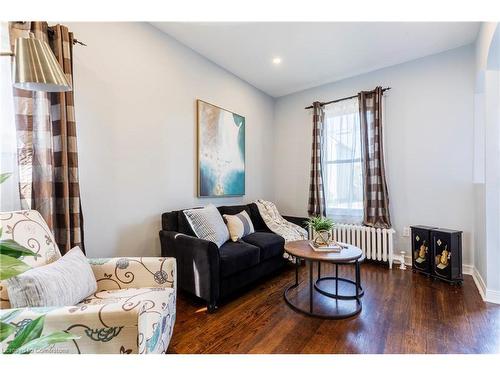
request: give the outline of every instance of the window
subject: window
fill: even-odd
[[[325,107],[325,113],[323,153],[323,173],[325,193],[326,214],[336,221],[346,223],[361,223],[363,216],[363,191],[360,125],[358,99],[354,98],[331,104]]]

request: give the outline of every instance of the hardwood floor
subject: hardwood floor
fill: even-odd
[[[311,318],[293,311],[283,300],[283,289],[294,281],[294,272],[291,267],[283,272],[256,285],[251,289],[220,306],[215,314],[207,314],[204,305],[182,294],[177,297],[177,319],[168,353],[411,353],[500,353],[500,306],[483,302],[471,276],[466,276],[462,287],[448,285],[411,272],[397,269],[389,270],[384,266],[366,263],[361,266],[362,284],[365,290],[362,312],[356,317],[340,321]],[[301,267],[297,302],[308,306],[307,267]],[[314,299],[315,306],[320,312],[335,307],[329,299],[315,292]],[[343,266],[339,275],[353,277],[353,267]],[[322,265],[322,276],[333,273],[333,267]]]

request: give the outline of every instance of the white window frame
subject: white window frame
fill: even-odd
[[[334,207],[334,206],[328,204],[328,195],[326,192],[325,197],[326,215],[331,218],[336,222],[354,224],[361,224],[363,220],[363,215],[364,209]],[[324,173],[323,177],[325,186],[328,187],[328,183],[326,175],[327,165],[352,164],[360,163],[362,168],[362,164],[361,156],[356,158],[356,157],[344,159],[332,160],[328,160],[326,157],[326,144],[324,144],[323,149],[322,162],[324,166],[322,169]],[[325,108],[325,122],[324,126],[327,126],[328,116],[335,116],[335,108]],[[364,208],[364,199],[361,204]],[[344,115],[340,111],[338,115]],[[325,136],[324,142],[328,141]],[[363,180],[363,173],[361,173],[361,177]],[[358,145],[361,151],[361,144]],[[354,101],[350,104],[354,106]],[[350,113],[358,113],[357,111]],[[336,102],[332,105],[338,104]],[[355,106],[357,109],[357,104]],[[363,185],[361,184],[361,189]]]

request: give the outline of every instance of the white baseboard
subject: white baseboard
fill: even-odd
[[[406,255],[404,259],[405,259],[405,264],[408,266],[412,266],[412,258],[410,254],[410,256]]]
[[[476,268],[473,268],[473,271],[472,276],[476,286],[483,300],[487,300],[485,299],[486,291],[486,286],[484,281],[482,277]]]
[[[493,290],[487,288],[485,283],[482,277],[476,268],[474,268],[473,277],[474,280],[481,296],[484,301],[487,302],[498,304],[500,304],[500,291]]]
[[[478,271],[473,265],[463,264],[462,271],[464,275],[471,275],[478,290],[480,294],[482,299],[486,302],[500,304],[500,291],[491,290],[486,288],[486,285],[482,277]],[[412,260],[411,256],[405,256],[405,265],[412,267]]]
[[[484,299],[484,301],[496,304],[500,304],[500,291],[490,290],[492,289],[486,289],[486,296]]]
[[[462,266],[462,270],[463,274],[469,275],[473,275],[474,271],[474,267],[473,265],[463,264]]]

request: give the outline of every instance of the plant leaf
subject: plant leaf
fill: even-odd
[[[312,217],[308,219],[306,223],[310,226],[316,231],[326,230],[328,231],[332,229],[335,225],[333,221],[330,218],[318,216],[316,217]]]
[[[0,254],[0,280],[4,280],[12,277],[22,273],[30,269],[31,267],[27,265],[27,264],[16,258]]]
[[[12,173],[8,172],[6,173],[1,173],[0,176],[0,184],[2,183],[10,177]]]
[[[19,331],[17,335],[9,344],[5,351],[5,354],[11,354],[15,352],[15,351],[31,341],[39,338],[43,330],[45,316],[43,315],[32,321]]]
[[[70,333],[62,331],[56,331],[44,336],[32,340],[14,351],[14,354],[18,354],[29,353],[35,350],[39,350],[44,349],[53,344],[63,342],[79,339],[80,337]]]
[[[4,314],[0,317],[0,321],[4,323],[8,323],[18,315],[22,312],[22,309],[14,309]]]
[[[0,254],[6,255],[11,257],[18,258],[22,256],[36,256],[37,254],[30,250],[22,246],[15,241],[11,239],[5,240],[0,240]]]
[[[12,333],[16,331],[16,327],[13,325],[7,323],[1,322],[0,323],[0,342],[2,342],[9,337]]]

